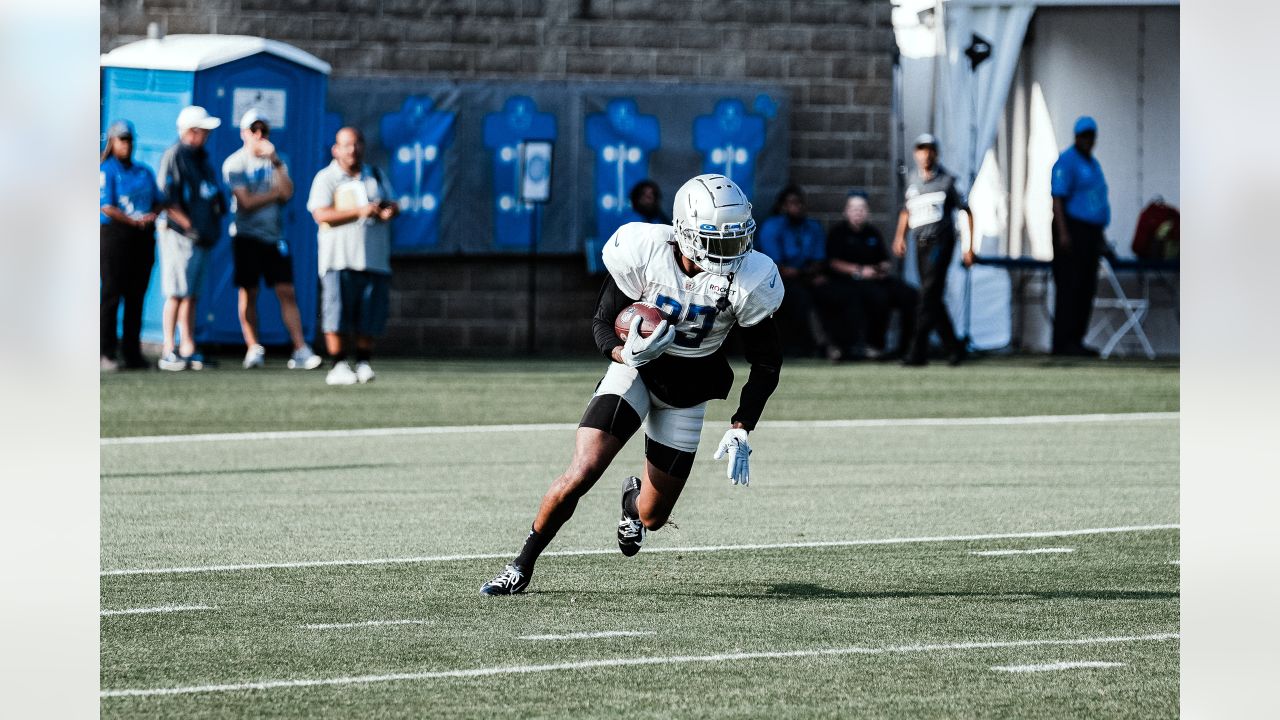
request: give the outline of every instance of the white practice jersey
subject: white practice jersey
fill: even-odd
[[[665,353],[681,357],[698,357],[710,355],[720,347],[735,323],[748,328],[772,316],[783,300],[784,288],[775,264],[768,256],[756,251],[749,253],[732,279],[706,272],[690,277],[681,268],[675,247],[674,229],[668,225],[633,222],[621,226],[604,246],[603,262],[622,292],[634,300],[653,303],[669,318],[676,321],[677,337]],[[716,308],[727,288],[728,308],[722,313]]]

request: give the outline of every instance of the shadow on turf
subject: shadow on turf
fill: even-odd
[[[357,464],[302,466],[277,467],[265,468],[241,468],[210,470],[173,470],[154,472],[101,473],[100,478],[135,478],[201,476],[216,475],[249,474],[292,473],[296,472],[363,469],[393,467],[400,463],[365,463]]]
[[[696,592],[675,592],[653,591],[654,595],[681,596],[703,598],[712,597],[744,600],[781,598],[790,599],[847,599],[854,600],[944,598],[1037,599],[1050,600],[1067,599],[1092,600],[1177,600],[1181,595],[1176,591],[1087,591],[1036,591],[1032,590],[999,592],[915,590],[874,591],[870,592],[839,590],[808,583],[788,583],[762,586],[759,591],[716,592],[713,588]],[[583,594],[583,590],[573,590],[572,594]],[[539,591],[555,593],[560,591]]]

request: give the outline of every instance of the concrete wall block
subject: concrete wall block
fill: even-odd
[[[527,18],[546,18],[548,11],[547,4],[542,0],[519,0],[520,10],[520,16]]]
[[[477,54],[475,60],[475,71],[479,73],[500,74],[508,77],[519,73],[524,69],[522,52],[515,48],[495,48],[493,49],[485,49]]]
[[[522,4],[517,0],[472,0],[474,4],[474,14],[479,17],[506,19],[519,17],[522,12]]]
[[[856,134],[867,134],[873,132],[873,114],[864,110],[832,110],[830,114],[830,130],[837,133]]]
[[[699,65],[699,55],[683,52],[665,51],[657,54],[655,61],[655,71],[658,76],[681,77],[697,77]]]
[[[238,35],[249,35],[261,37],[267,35],[267,16],[259,13],[242,13],[238,15],[219,19],[219,33]],[[308,28],[306,36],[310,36],[310,28]]]
[[[792,133],[791,154],[792,158],[807,159],[831,159],[855,157],[851,149],[850,140],[842,137],[833,136],[828,133]]]
[[[832,78],[833,59],[826,57],[811,55],[788,55],[787,60],[787,73],[789,77],[810,80]]]
[[[543,34],[543,43],[544,47],[583,48],[588,47],[591,25],[586,23],[571,21],[566,23],[546,24]]]
[[[785,58],[780,55],[771,54],[767,55],[759,54],[750,54],[746,56],[744,72],[746,76],[756,78],[781,78],[786,76],[786,69]]]
[[[167,34],[201,34],[213,32],[214,27],[214,20],[212,16],[204,13],[179,12],[168,13],[164,17]]]
[[[804,186],[822,186],[846,188],[859,187],[867,187],[866,176],[863,162],[845,161],[831,161],[797,160],[792,167],[792,179]]]
[[[594,48],[639,48],[676,47],[678,35],[660,27],[642,25],[638,24],[632,25],[602,24],[597,23],[588,26],[588,45]]]
[[[699,25],[671,27],[665,29],[664,35],[669,38],[675,38],[677,46],[685,49],[702,50],[732,46],[732,44],[725,41],[725,32],[720,28]]]
[[[424,354],[444,354],[468,348],[468,329],[465,324],[451,323],[424,323],[421,327],[421,344],[416,350]],[[394,348],[393,352],[403,352],[398,348]],[[385,345],[391,345],[386,341]]]
[[[740,79],[745,76],[745,54],[740,51],[720,51],[701,55],[699,62],[699,70],[698,75],[700,79],[709,80]]]
[[[814,29],[808,27],[786,26],[764,28],[755,34],[755,44],[774,51],[781,51],[802,52],[808,50],[815,35]]]
[[[462,275],[466,277],[466,288],[473,291],[523,290],[527,284],[527,263],[515,258],[496,261],[464,261],[457,266],[441,268],[440,272],[455,275]]]
[[[827,105],[844,107],[850,104],[852,86],[848,83],[811,82],[805,86],[803,96],[806,103],[810,106],[816,106]]]
[[[852,102],[857,105],[876,107],[886,107],[891,104],[893,90],[891,84],[877,81],[867,81],[853,84]]]
[[[359,41],[363,43],[381,42],[390,43],[398,43],[403,41],[405,28],[409,25],[416,24],[390,20],[385,18],[361,18],[357,23],[358,37]],[[346,19],[344,23],[350,33],[350,19]]]
[[[826,132],[831,126],[829,110],[797,107],[791,113],[792,132]]]
[[[453,42],[466,44],[507,46],[512,45],[535,46],[539,44],[539,29],[534,23],[522,20],[510,21],[477,20],[465,19],[456,23],[451,38]]]
[[[611,4],[611,16],[618,19],[651,21],[649,22],[696,21],[698,17],[695,6],[702,4],[681,0],[615,0]],[[594,0],[592,5],[605,5],[599,0]]]
[[[525,336],[526,326],[522,323],[486,325],[475,324],[467,328],[467,344],[470,348],[494,350],[505,350],[514,351],[524,347],[526,343]]]
[[[376,0],[383,16],[388,16],[392,18],[417,18],[447,16],[463,16],[475,14],[475,0],[433,0],[428,3],[421,0]]]
[[[657,52],[650,50],[636,50],[627,52],[613,52],[609,54],[608,70],[611,75],[638,77],[651,77],[655,73]]]
[[[526,71],[533,72],[540,75],[557,77],[565,74],[565,51],[559,48],[549,48],[537,50],[522,50],[521,54],[523,66]]]
[[[874,47],[876,43],[875,30],[868,28],[855,28],[833,27],[827,29],[814,32],[811,46],[812,50],[820,52],[864,52]]]
[[[601,51],[588,51],[576,49],[567,49],[565,53],[565,74],[570,75],[608,75],[609,54]]]
[[[793,4],[790,16],[792,22],[810,24],[827,27],[843,25],[848,26],[870,26],[875,18],[875,5],[883,4],[887,7],[891,7],[889,0],[801,0]]]

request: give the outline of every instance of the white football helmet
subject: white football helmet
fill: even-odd
[[[675,233],[681,253],[704,271],[719,275],[728,275],[736,271],[752,248],[756,225],[751,213],[752,206],[741,189],[728,178],[719,174],[703,174],[690,179],[675,194],[672,214]]]

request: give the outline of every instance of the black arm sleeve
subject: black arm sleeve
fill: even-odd
[[[767,401],[778,385],[783,356],[779,332],[774,317],[770,317],[754,326],[741,328],[745,356],[751,367],[747,382],[742,388],[739,407],[733,416],[731,422],[741,422],[746,430],[752,431],[758,422]]]
[[[607,275],[601,288],[592,322],[593,333],[597,346],[606,358],[612,360],[612,350],[623,344],[614,331],[614,322],[620,312],[634,301],[621,291],[612,275]]]

